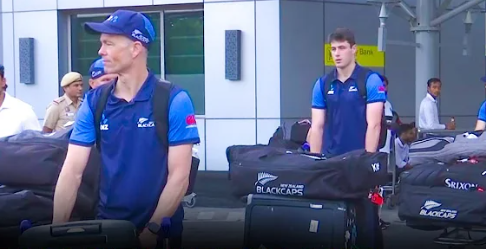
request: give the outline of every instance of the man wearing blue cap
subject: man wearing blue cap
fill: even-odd
[[[118,76],[115,74],[109,74],[105,73],[104,68],[104,64],[102,59],[98,59],[90,65],[89,73],[90,77],[89,82],[90,87],[93,89],[99,86],[109,82],[115,79]]]
[[[101,33],[99,54],[103,59],[105,72],[117,74],[116,81],[96,88],[88,93],[77,115],[66,159],[59,177],[55,193],[53,223],[60,223],[69,221],[89,154],[94,144],[99,140],[103,165],[100,183],[100,198],[98,208],[98,219],[115,219],[132,221],[141,232],[139,237],[143,248],[152,248],[163,243],[162,237],[169,236],[169,248],[180,248],[181,241],[183,213],[181,201],[188,187],[193,145],[200,142],[192,102],[187,92],[176,87],[171,93],[168,112],[168,149],[164,147],[157,138],[152,102],[154,90],[159,80],[147,68],[148,49],[155,38],[155,32],[149,20],[141,13],[124,10],[118,10],[101,23],[86,23],[86,29],[91,32]],[[94,114],[102,92],[108,87],[109,93],[100,123],[95,125]],[[163,220],[170,218],[170,230],[167,235],[161,228]],[[97,134],[95,126],[100,126]]]
[[[483,101],[478,112],[478,116],[476,124],[475,131],[484,131],[486,127],[486,101]],[[486,76],[485,76],[481,78],[481,81],[485,83],[485,89],[486,87]]]

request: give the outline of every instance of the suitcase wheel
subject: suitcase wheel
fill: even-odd
[[[183,198],[183,206],[189,208],[193,208],[196,204],[196,195],[197,194],[193,193],[189,195],[188,195]]]

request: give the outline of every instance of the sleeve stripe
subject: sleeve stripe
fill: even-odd
[[[95,143],[96,142],[87,143],[79,141],[78,141],[71,139],[69,142],[70,144],[77,145],[85,147],[92,147]]]
[[[186,144],[196,144],[200,143],[200,139],[198,138],[193,138],[189,139],[186,139],[178,141],[173,141],[169,143],[170,146],[174,146]]]
[[[380,102],[384,103],[387,101],[383,99],[376,99],[374,100],[368,100],[367,103],[368,104]]]

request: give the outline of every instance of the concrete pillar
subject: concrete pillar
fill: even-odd
[[[415,89],[415,120],[418,125],[420,102],[426,95],[426,84],[427,80],[433,77],[438,77],[439,59],[439,40],[438,38],[439,32],[438,28],[430,26],[430,23],[434,16],[436,8],[435,5],[435,1],[425,0],[418,0],[416,6],[417,26],[412,28],[411,30],[415,35],[416,42],[418,46],[416,49],[415,68],[416,66]]]

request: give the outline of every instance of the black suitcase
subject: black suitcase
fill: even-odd
[[[19,248],[37,248],[41,249],[48,248],[52,249],[59,248],[73,248],[86,249],[90,248],[103,249],[118,249],[122,248],[126,249],[139,248],[139,244],[137,230],[133,223],[128,221],[114,220],[95,220],[91,221],[72,222],[56,225],[48,225],[33,227],[22,233],[19,240]]]
[[[334,201],[299,199],[266,195],[248,195],[248,200],[246,208],[244,235],[244,249],[251,249],[263,248],[270,249],[294,249],[337,248],[335,249],[353,248],[356,244],[356,239],[355,212],[353,207],[341,201]]]

